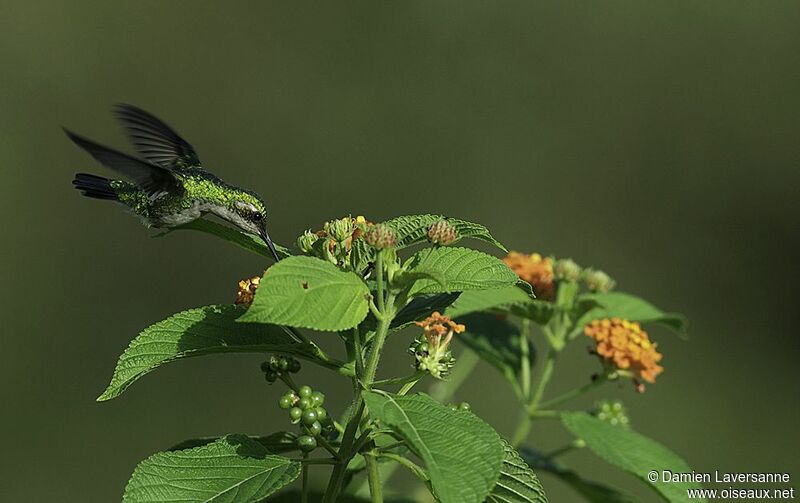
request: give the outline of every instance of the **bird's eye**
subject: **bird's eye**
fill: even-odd
[[[259,221],[263,219],[263,214],[260,212],[254,212],[252,216],[253,216],[253,219]]]

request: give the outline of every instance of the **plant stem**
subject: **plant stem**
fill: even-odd
[[[534,417],[542,397],[544,390],[552,375],[559,351],[551,347],[548,353],[539,379],[525,410],[520,419],[513,437],[512,444],[515,448],[525,441],[530,431],[531,422],[529,418]]]
[[[370,453],[365,453],[365,459],[367,468],[369,488],[371,497],[371,503],[383,503],[380,471],[378,462],[374,455]]]
[[[410,460],[403,456],[392,453],[385,452],[377,455],[380,457],[390,459],[409,469],[413,473],[421,480],[426,483],[429,479],[429,478],[425,473],[423,469]]]
[[[376,282],[377,308],[382,315],[386,315],[385,314],[384,283],[383,251],[379,250],[377,254],[375,265],[376,277]]]
[[[549,408],[562,403],[578,396],[606,382],[607,378],[605,375],[601,375],[588,383],[565,393],[559,396],[543,402],[539,405],[542,407]]]
[[[308,503],[308,467],[307,463],[302,463],[302,488],[301,503]],[[303,456],[304,460],[308,458],[308,453],[304,453]]]
[[[354,444],[365,406],[362,395],[360,391],[359,382],[368,390],[372,387],[383,347],[387,336],[390,325],[395,315],[394,297],[390,292],[387,296],[384,290],[384,279],[383,254],[379,252],[376,259],[376,271],[377,285],[376,292],[379,322],[369,355],[362,374],[357,373],[353,380],[354,384],[353,414],[349,419],[343,435],[339,452],[339,462],[334,468],[324,496],[323,503],[331,503],[335,502],[341,491],[346,472],[346,467],[355,454]]]
[[[523,318],[521,323],[520,344],[520,356],[521,354],[520,371],[521,390],[523,396],[526,400],[530,400],[530,387],[531,383],[530,366],[530,360],[529,337],[531,330],[531,322],[528,318]]]

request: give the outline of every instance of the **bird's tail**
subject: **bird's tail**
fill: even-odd
[[[83,195],[88,197],[107,200],[119,201],[119,198],[110,183],[109,179],[91,174],[81,173],[77,173],[72,183],[76,189],[81,191]]]

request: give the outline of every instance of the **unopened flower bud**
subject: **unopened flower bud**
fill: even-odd
[[[296,240],[297,247],[304,253],[311,253],[313,249],[314,244],[319,238],[315,232],[314,234],[311,230],[307,230]]]
[[[354,230],[353,221],[351,217],[345,217],[345,218],[333,220],[325,224],[325,229],[329,235],[337,241],[342,242],[351,237]]]
[[[568,259],[561,259],[557,260],[554,266],[554,272],[557,279],[567,281],[577,281],[581,273],[581,269],[579,265],[571,259],[567,258]]]
[[[454,243],[458,238],[458,234],[456,228],[446,220],[442,219],[432,224],[429,228],[427,234],[428,240],[433,244],[445,246]]]
[[[615,285],[615,281],[606,273],[600,270],[586,269],[582,275],[588,289],[593,292],[606,293],[613,289]]]
[[[370,245],[379,250],[391,248],[395,246],[396,242],[396,236],[394,230],[390,227],[384,224],[377,224],[369,228],[364,237],[365,241]]]

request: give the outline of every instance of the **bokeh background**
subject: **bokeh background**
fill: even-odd
[[[159,240],[116,206],[79,197],[69,184],[74,171],[107,172],[66,140],[61,124],[120,149],[126,144],[108,109],[117,101],[136,103],[164,118],[196,146],[205,164],[227,180],[258,190],[270,203],[271,234],[282,244],[329,218],[351,213],[379,220],[400,214],[438,212],[484,223],[510,248],[565,256],[607,270],[624,290],[638,293],[666,310],[685,312],[692,324],[688,343],[656,328],[651,334],[665,354],[665,374],[641,397],[626,386],[606,393],[625,399],[636,429],[670,446],[699,471],[782,471],[800,477],[798,460],[797,309],[800,137],[800,5],[795,2],[402,2],[77,2],[5,0],[0,7],[0,139],[2,258],[2,442],[0,498],[4,501],[117,501],[136,462],[187,437],[231,432],[262,433],[287,426],[274,404],[282,391],[263,384],[256,355],[211,357],[169,365],[137,382],[124,396],[104,404],[93,402],[108,381],[118,355],[142,328],[182,309],[234,300],[237,279],[258,273],[267,263],[210,236],[184,232]],[[482,365],[457,397],[508,435],[518,414],[512,396],[492,369]],[[563,459],[589,477],[624,488],[648,502],[655,497],[636,480],[582,451]],[[563,391],[584,382],[598,367],[579,341],[560,365],[551,392]],[[343,407],[349,387],[311,369],[303,378]],[[560,446],[568,438],[553,424],[534,427],[529,443],[546,449]],[[382,372],[407,370],[407,335],[395,338]],[[542,478],[553,502],[579,501],[569,489],[544,474]],[[400,490],[412,481],[401,475],[392,482]],[[574,403],[588,408],[599,394]]]

